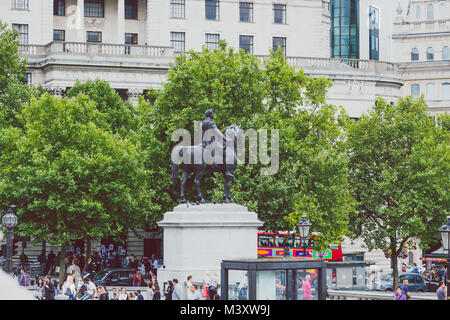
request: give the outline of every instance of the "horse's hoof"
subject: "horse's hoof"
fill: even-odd
[[[227,197],[225,200],[224,198],[224,203],[230,203],[230,201]]]
[[[187,202],[186,199],[182,198],[181,198],[179,203],[182,204],[182,203],[186,203]]]

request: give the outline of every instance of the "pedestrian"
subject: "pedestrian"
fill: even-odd
[[[190,289],[193,284],[192,283],[192,277],[190,274],[187,278],[186,285],[185,284],[186,288],[186,300],[193,300],[192,298],[192,294],[191,289]]]
[[[161,300],[161,296],[159,286],[155,286],[155,282],[153,285],[154,292],[153,296],[153,300]]]
[[[184,296],[182,287],[178,283],[178,279],[175,278],[171,281],[173,281],[174,288],[172,294],[172,300],[184,300]]]
[[[132,282],[133,286],[142,286],[142,276],[139,270],[138,269],[132,277]]]
[[[74,278],[70,275],[69,275],[63,285],[62,291],[64,294],[65,295],[69,297],[69,300],[74,300],[75,298],[76,293],[76,289],[74,281]]]
[[[35,288],[34,295],[37,299],[38,300],[43,300],[45,292],[44,284],[44,280],[42,278],[38,278]]]
[[[447,300],[447,288],[444,283],[445,282],[440,282],[437,290],[436,292],[438,301],[439,300]]]
[[[28,258],[26,254],[25,254],[23,250],[22,253],[20,256],[20,262],[23,267],[27,267],[26,266],[28,263]]]
[[[122,289],[118,296],[118,300],[127,300],[128,298],[128,296],[126,292],[125,288],[122,288]]]
[[[165,300],[172,300],[172,294],[174,289],[173,282],[169,280],[167,284],[167,288],[164,292],[165,298]]]
[[[117,293],[113,293],[112,296],[111,300],[115,301],[118,300],[119,300],[117,296]]]
[[[42,250],[41,254],[38,257],[38,261],[40,265],[40,275],[43,276],[45,275],[46,259],[45,252]]]
[[[217,278],[217,274],[214,273],[210,278],[208,289],[209,296],[210,300],[214,300],[215,295],[217,294],[218,282]]]
[[[21,277],[20,275],[19,285],[22,286],[28,286],[29,284],[30,278],[28,274],[27,274],[23,268],[20,269]]]
[[[55,290],[53,282],[51,281],[51,277],[47,275],[46,280],[44,285],[45,289],[45,300],[54,300],[55,294]]]
[[[86,289],[84,293],[83,291],[83,296],[79,299],[82,300],[87,300],[91,299],[94,295],[96,291],[96,287],[94,283],[91,281],[89,277],[85,279],[85,283]]]
[[[80,268],[76,263],[75,259],[73,259],[71,265],[68,267],[67,272],[68,274],[73,276],[73,279],[75,283],[78,283],[79,281],[82,277]]]
[[[396,292],[393,297],[393,300],[406,300],[406,296],[403,293],[401,288],[399,286],[396,290]]]
[[[135,300],[135,297],[133,292],[130,292],[128,295],[128,300]]]
[[[442,265],[439,270],[439,274],[440,280],[441,282],[445,282],[445,275],[446,271],[444,267],[444,265]]]
[[[140,290],[137,290],[135,294],[136,296],[136,300],[144,300],[144,299],[143,295],[142,295]]]
[[[153,300],[154,293],[154,289],[153,282],[150,281],[148,287],[146,294],[147,295],[146,300]]]
[[[413,263],[413,273],[419,274],[419,269],[416,263]]]
[[[210,278],[210,273],[208,272],[206,272],[204,277],[203,280],[203,285],[204,283],[203,290],[203,296],[205,299],[209,299],[209,286]]]
[[[49,271],[51,275],[54,274],[56,265],[55,264],[55,259],[56,257],[53,251],[52,249],[48,255],[47,259],[47,263],[49,268]]]
[[[190,295],[188,300],[202,300],[202,297],[200,293],[197,289],[197,286],[194,284],[192,284],[189,288]]]
[[[308,274],[307,274],[302,284],[303,294],[303,299],[306,300],[311,300],[312,296],[311,278],[312,277]]]
[[[405,299],[409,299],[411,297],[411,293],[409,292],[408,285],[408,280],[406,279],[404,279],[402,285],[400,287],[402,291],[402,294],[407,298]]]
[[[406,264],[404,263],[402,263],[402,272],[406,272],[407,271]]]
[[[109,295],[105,287],[101,287],[100,290],[100,292],[98,300],[109,300]]]
[[[89,277],[93,277],[95,274],[96,269],[96,265],[92,257],[89,257],[85,266],[85,273],[86,271],[89,275]]]

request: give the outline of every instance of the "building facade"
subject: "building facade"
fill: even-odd
[[[327,102],[344,108],[351,117],[358,118],[373,105],[379,95],[393,104],[400,96],[425,93],[431,114],[449,110],[450,67],[448,61],[450,41],[450,4],[448,0],[402,0],[406,6],[398,7],[399,2],[389,0],[138,0],[0,0],[0,19],[19,31],[20,49],[28,61],[28,82],[35,85],[41,84],[54,95],[61,96],[78,81],[105,79],[124,98],[134,102],[149,88],[161,88],[166,79],[170,61],[174,62],[176,55],[190,50],[201,51],[203,46],[217,49],[219,40],[226,40],[230,46],[252,54],[263,60],[271,48],[283,50],[290,65],[304,70],[306,75],[327,77],[334,82],[327,95]],[[153,250],[160,239],[157,234],[141,232],[141,238],[129,233],[129,250],[139,256],[147,251],[141,243],[146,241]],[[32,247],[27,247],[28,253],[34,253]],[[343,250],[353,250],[351,244]]]

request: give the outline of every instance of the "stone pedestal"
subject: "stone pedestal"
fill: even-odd
[[[247,207],[235,204],[208,204],[194,205],[180,204],[171,212],[166,213],[163,220],[157,224],[164,229],[164,266],[158,270],[158,279],[161,284],[176,277],[182,284],[189,274],[193,276],[193,282],[202,282],[206,272],[217,273],[220,280],[220,265],[222,260],[247,259],[257,259],[257,229],[264,224],[258,220],[256,213],[247,211]]]

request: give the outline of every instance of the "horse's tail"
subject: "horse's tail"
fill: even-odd
[[[177,185],[178,177],[178,165],[172,162],[171,166],[172,178],[173,186],[175,186]]]

